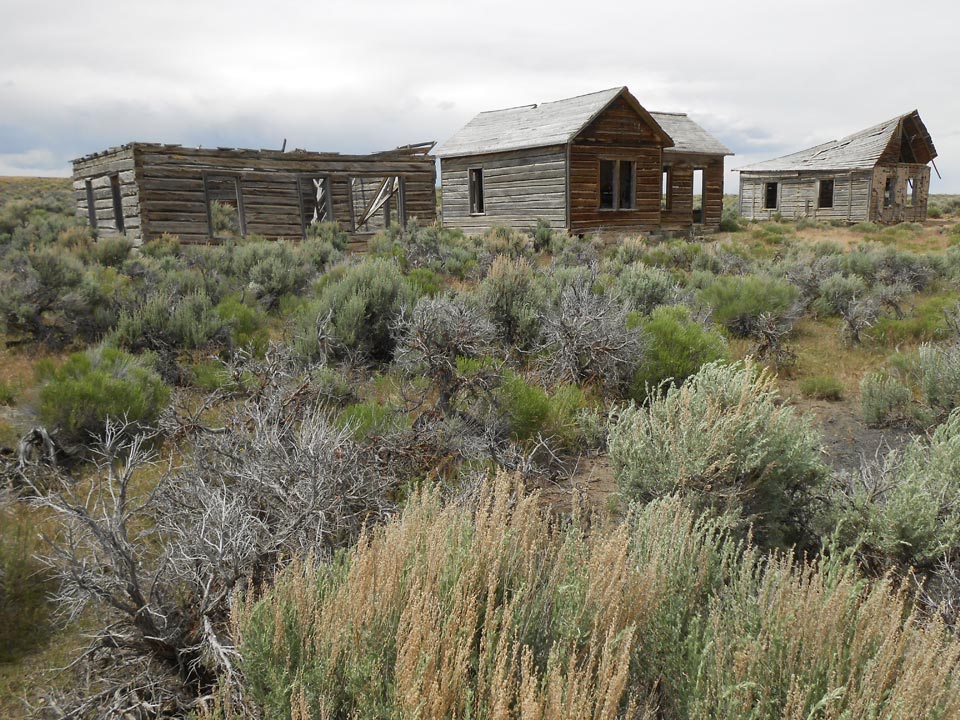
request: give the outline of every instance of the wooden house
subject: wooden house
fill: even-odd
[[[913,111],[857,133],[786,156],[740,168],[740,212],[745,218],[770,219],[776,216],[791,218],[807,217],[819,220],[837,220],[853,223],[865,221],[888,224],[909,221],[923,222],[926,218],[930,176],[929,165],[937,155],[933,142],[917,111]]]
[[[150,240],[168,232],[187,244],[217,241],[227,234],[240,235],[255,233],[271,238],[304,238],[311,223],[336,222],[357,241],[395,222],[403,224],[412,217],[429,224],[436,220],[435,159],[430,153],[432,142],[369,155],[221,148],[188,148],[177,145],[133,143],[73,160],[73,184],[79,217],[87,219],[100,235],[125,234],[136,242]]]
[[[529,230],[541,218],[572,233],[599,232],[624,233],[666,229],[689,230],[695,223],[711,229],[719,225],[722,208],[723,157],[732,153],[684,114],[647,112],[625,86],[558,101],[481,113],[435,151],[440,160],[442,224],[476,234],[497,225]],[[702,203],[694,202],[695,173],[702,173]]]

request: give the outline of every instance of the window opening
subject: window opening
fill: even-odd
[[[916,193],[917,191],[915,177],[910,176],[905,179],[905,205],[908,207],[912,207],[916,201]]]
[[[700,225],[703,221],[703,169],[693,169],[692,188],[693,196],[692,200],[693,214],[693,222]]]
[[[89,223],[92,229],[97,230],[97,223],[96,205],[92,181],[93,180],[88,179],[85,181],[85,185],[87,208]]]
[[[352,217],[354,231],[365,233],[388,229],[393,219],[393,210],[396,210],[396,219],[401,225],[405,225],[404,196],[403,179],[399,176],[350,177]]]
[[[764,209],[776,209],[778,205],[778,183],[774,182],[764,184]]]
[[[473,168],[468,171],[469,199],[469,208],[470,214],[485,214],[483,174],[483,168]]]
[[[661,210],[670,210],[672,206],[672,173],[670,168],[663,168],[662,172],[661,195]]]
[[[117,232],[121,234],[125,234],[125,230],[119,175],[115,175],[110,176],[111,192],[112,196],[115,225]]]
[[[835,183],[834,179],[823,179],[819,181],[818,202],[818,208],[824,209],[827,208],[833,208],[834,200],[834,187]]]
[[[635,162],[626,160],[600,160],[600,209],[634,209],[636,193],[635,172]]]
[[[884,192],[884,202],[883,204],[884,208],[892,207],[894,203],[894,194],[895,186],[893,177],[887,177],[885,181]]]
[[[210,238],[221,239],[226,239],[245,236],[246,232],[241,187],[238,176],[225,176],[209,175],[204,177],[204,184],[207,207],[209,232]]]
[[[326,222],[333,222],[334,218],[333,214],[332,195],[329,176],[305,176],[298,179],[302,215],[301,220],[305,236],[307,228],[313,225]]]

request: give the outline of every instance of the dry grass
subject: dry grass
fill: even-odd
[[[939,718],[960,717],[960,645],[942,627],[912,615],[908,599],[884,581],[867,588],[845,561],[836,558],[819,565],[763,556],[730,543],[714,526],[696,520],[675,498],[632,511],[626,522],[556,523],[507,475],[482,489],[477,511],[442,506],[432,493],[413,500],[400,518],[367,536],[333,566],[299,565],[285,572],[264,601],[237,612],[249,695],[271,717],[317,718],[456,717],[537,720],[568,718],[846,718]]]

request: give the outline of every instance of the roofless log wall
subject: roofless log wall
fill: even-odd
[[[357,241],[395,222],[401,225],[414,218],[428,224],[436,221],[435,160],[429,153],[432,143],[369,155],[346,155],[301,151],[286,152],[265,150],[184,148],[176,145],[136,143],[74,160],[74,185],[78,216],[88,220],[101,235],[124,234],[137,241],[150,240],[165,234],[177,235],[184,243],[214,242],[229,234],[240,235],[259,234],[269,238],[304,238],[310,225],[316,222],[335,222]]]

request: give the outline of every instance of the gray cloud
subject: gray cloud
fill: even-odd
[[[766,1],[585,5],[567,0],[462,4],[433,0],[294,3],[287,0],[255,5],[218,0],[140,4],[106,0],[94,3],[36,0],[4,7],[0,43],[0,173],[67,172],[70,158],[132,140],[259,147],[298,147],[346,152],[364,152],[427,139],[443,140],[480,110],[539,102],[624,84],[650,109],[687,111],[738,153],[730,167],[787,153],[852,132],[918,107],[938,147],[942,182],[934,180],[934,192],[960,192],[960,97],[951,91],[960,51],[952,36],[960,10],[947,0],[924,2],[924,13],[938,21],[925,26],[923,42],[901,43],[905,8],[899,0],[842,3],[820,0],[775,9]],[[728,189],[736,188],[737,175],[729,174]]]

